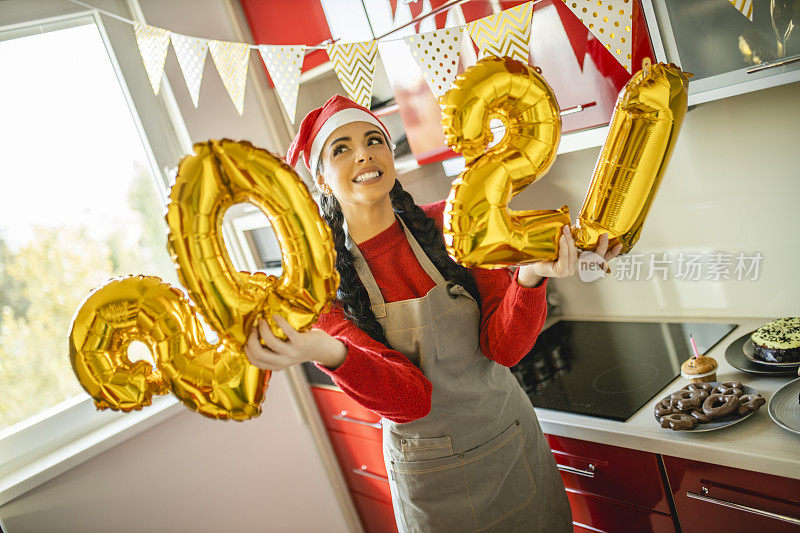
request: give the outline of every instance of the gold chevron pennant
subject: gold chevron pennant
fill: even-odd
[[[632,3],[628,1],[618,0],[563,0],[567,6],[583,23],[592,33],[612,54],[627,71],[631,73],[632,53],[631,43],[632,39]]]
[[[461,48],[463,27],[456,27],[437,30],[421,34],[417,34],[403,38],[409,48],[430,89],[437,98],[448,91],[457,74]]]
[[[365,107],[369,108],[372,94],[374,76],[377,60],[377,41],[337,44],[330,44],[325,47],[332,63],[337,76],[348,94],[354,101]]]
[[[728,0],[732,5],[752,22],[753,20],[753,0]]]
[[[209,50],[226,89],[240,115],[244,114],[243,109],[249,54],[249,45],[245,43],[209,40]]]
[[[293,124],[295,118],[300,76],[303,60],[304,46],[261,45],[258,48],[286,112]]]
[[[529,56],[529,40],[533,2],[529,2],[467,24],[467,29],[471,37],[480,50],[481,56],[492,55],[500,57],[507,56],[527,64]]]
[[[158,94],[161,80],[163,73],[166,55],[170,40],[170,32],[164,29],[135,22],[134,29],[137,42],[150,82],[155,94]]]

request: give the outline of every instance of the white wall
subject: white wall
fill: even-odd
[[[287,377],[277,372],[271,379],[261,417],[244,423],[210,421],[188,410],[61,475],[14,500],[0,508],[5,528],[12,533],[157,531],[203,532],[272,531],[276,532],[347,531],[346,523],[310,431],[293,402]],[[172,49],[167,59],[167,74],[193,141],[227,137],[246,140],[279,152],[286,142],[267,124],[254,87],[255,76],[264,75],[250,69],[243,117],[237,114],[208,55],[198,109],[193,107]],[[223,0],[142,0],[141,5],[148,23],[186,34],[226,40],[236,40]],[[265,97],[268,104],[275,103],[271,90]]]

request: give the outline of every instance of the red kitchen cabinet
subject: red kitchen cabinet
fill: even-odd
[[[386,503],[355,492],[352,494],[355,505],[362,519],[364,529],[368,533],[397,533],[397,529],[393,509],[391,503]]]
[[[391,504],[391,497],[387,473],[383,459],[381,443],[353,435],[329,431],[331,442],[339,460],[340,465],[351,490]]]
[[[651,453],[557,436],[545,435],[555,457],[566,488],[577,494],[586,494],[618,501],[669,515],[671,511],[669,506],[667,493],[664,487],[658,465],[658,457]]]
[[[749,531],[776,533],[800,531],[800,480],[792,479],[667,456],[662,456],[681,528],[685,531],[715,530],[728,532]]]
[[[382,434],[380,417],[373,412],[360,405],[341,391],[315,386],[311,390],[326,427],[330,430],[354,435],[374,440],[380,444],[382,440]]]
[[[630,532],[674,533],[676,529],[671,515],[648,510],[614,501],[567,489],[567,494],[572,512],[574,531]]]

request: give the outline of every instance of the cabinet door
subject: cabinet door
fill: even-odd
[[[775,533],[800,531],[800,480],[792,479],[672,457],[664,456],[664,461],[679,520],[683,531],[697,531],[706,530],[710,527],[717,531],[754,531]]]
[[[676,532],[672,516],[668,514],[664,514],[577,492],[570,490],[566,490],[572,512],[574,530],[577,532],[581,531],[604,532],[641,532],[672,533]]]
[[[328,429],[343,433],[364,437],[382,443],[381,418],[373,412],[360,405],[342,391],[327,388],[312,386],[311,391],[317,404],[319,411],[325,425]]]
[[[376,500],[358,493],[351,493],[353,500],[361,518],[363,527],[366,533],[397,533],[397,528],[393,508],[391,504]]]
[[[551,435],[546,436],[567,489],[577,492],[611,499],[668,514],[671,512],[658,465],[657,456],[651,453]]]
[[[690,105],[800,80],[800,32],[797,27],[800,16],[800,5],[791,1],[768,1],[736,2],[752,8],[752,22],[729,2],[719,2],[715,0],[646,0],[643,5],[659,60],[672,62],[694,75],[689,83],[689,101]]]
[[[391,503],[391,496],[388,479],[380,443],[367,439],[334,431],[329,431],[331,442],[339,460],[340,466],[351,489],[352,490],[384,502]]]

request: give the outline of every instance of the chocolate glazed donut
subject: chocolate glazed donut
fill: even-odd
[[[705,414],[712,419],[716,419],[725,416],[734,412],[738,409],[740,404],[738,396],[731,394],[712,394],[705,399],[702,408]]]

